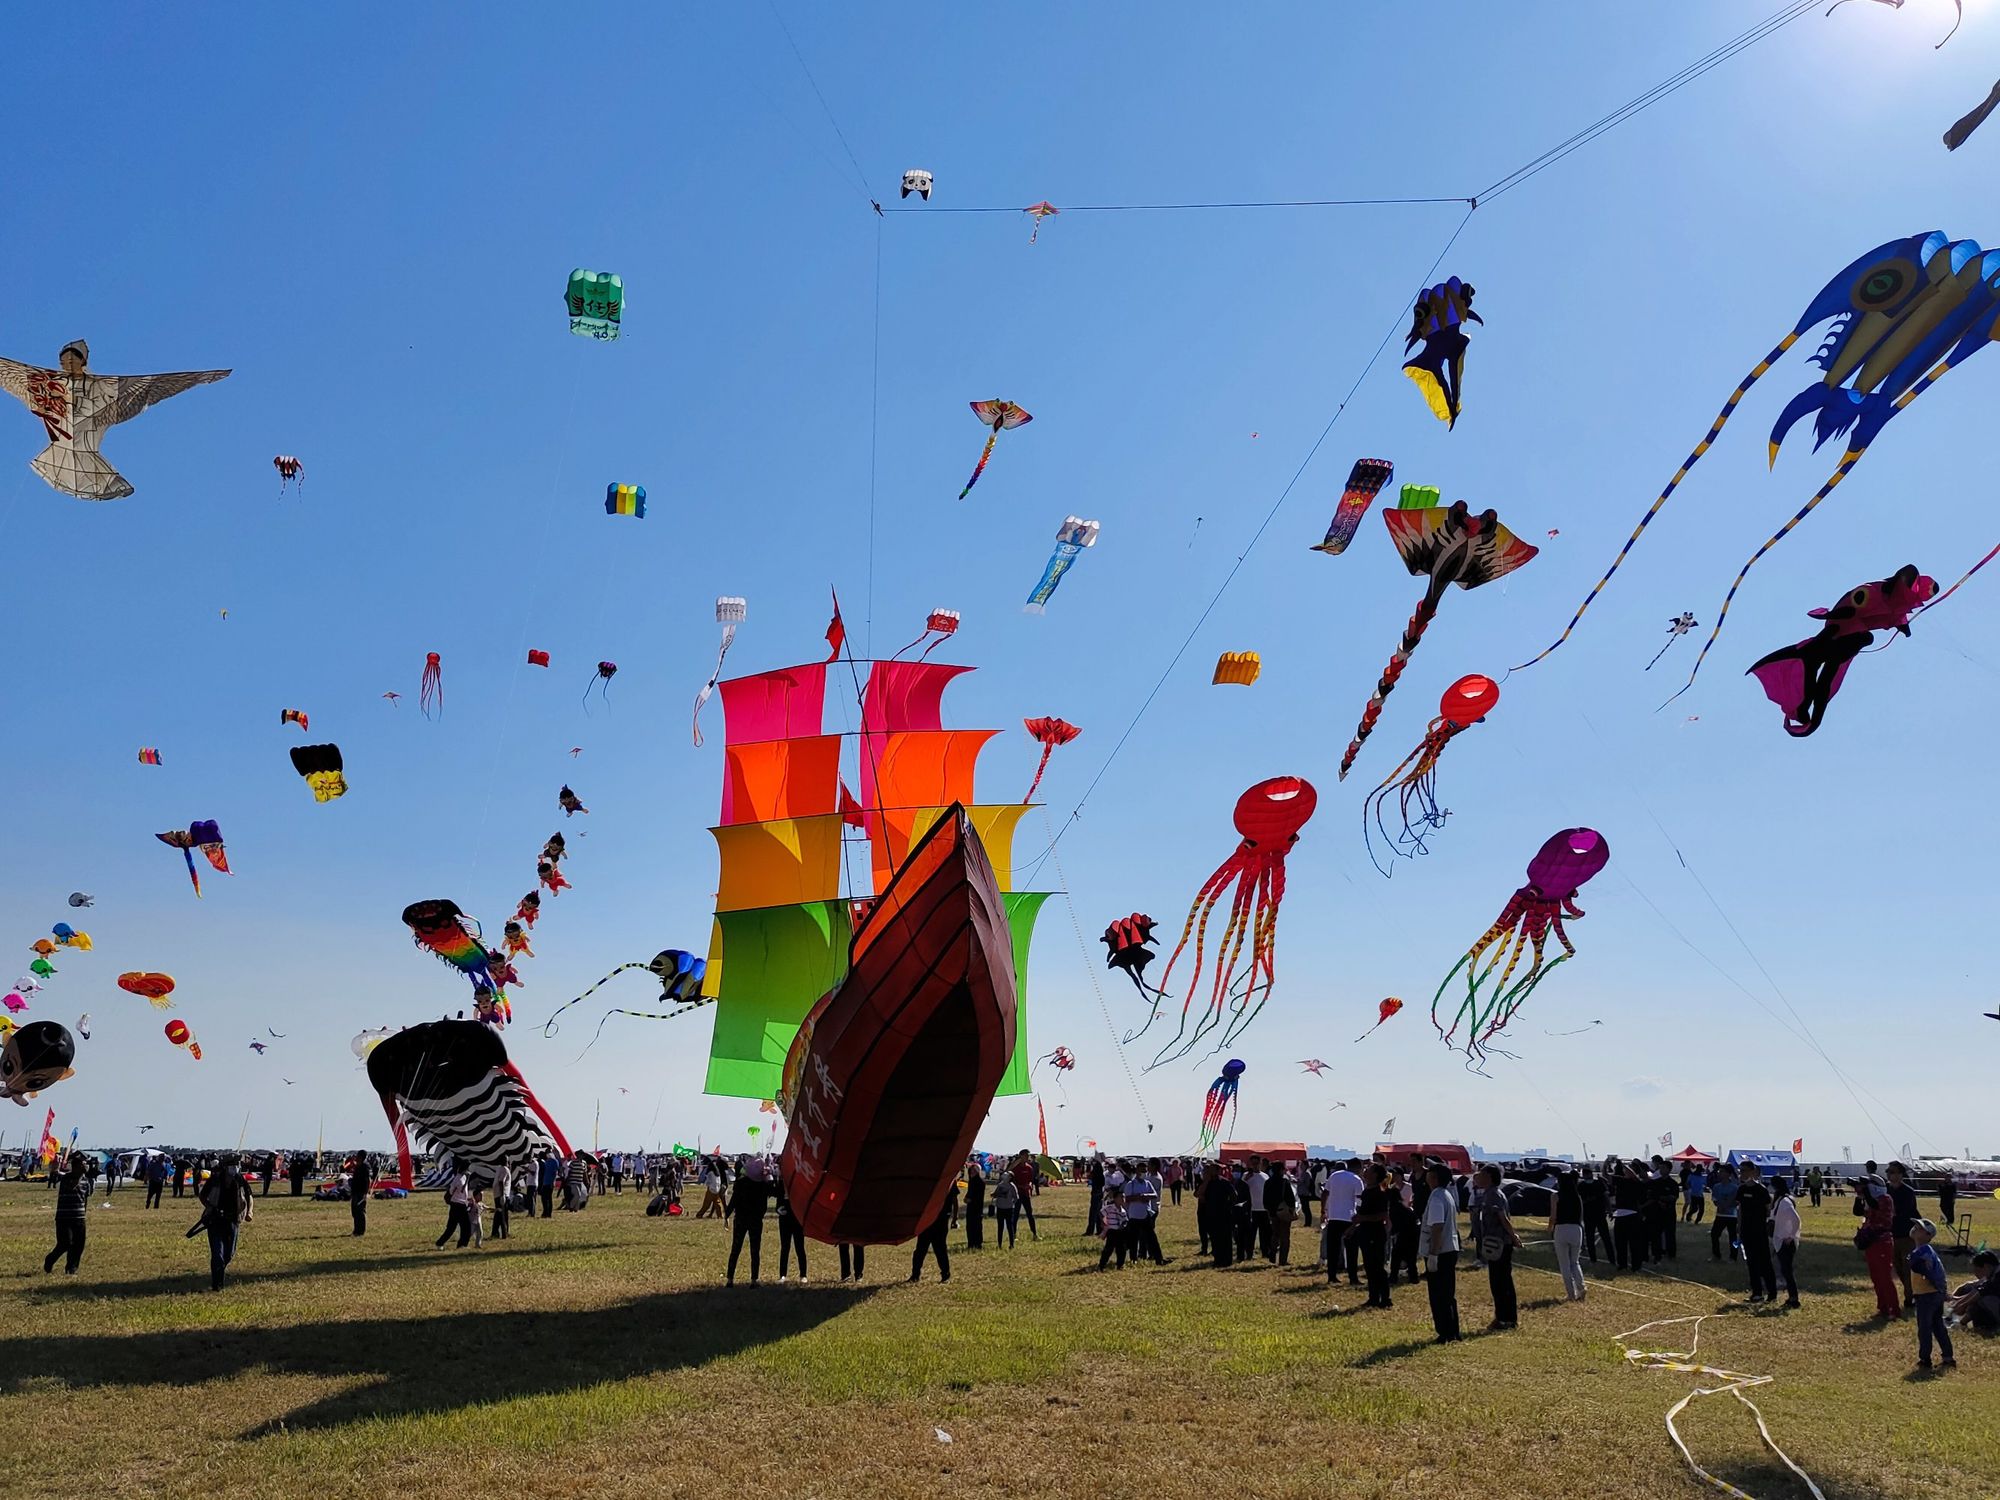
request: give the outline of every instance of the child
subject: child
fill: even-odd
[[[483,1189],[473,1188],[470,1193],[468,1212],[471,1228],[471,1242],[474,1248],[483,1248],[484,1235],[483,1231],[484,1217]]]
[[[1943,1369],[1956,1368],[1953,1346],[1944,1314],[1947,1277],[1941,1259],[1931,1243],[1937,1231],[1931,1220],[1919,1218],[1909,1227],[1913,1244],[1910,1259],[1919,1346],[1918,1370],[1932,1369],[1932,1342],[1937,1340]]]
[[[1018,1224],[1020,1203],[1019,1190],[1011,1175],[1001,1174],[997,1177],[992,1198],[996,1223],[995,1236],[996,1248],[1004,1235],[1007,1248],[1014,1248]]]
[[[1104,1243],[1100,1256],[1099,1269],[1106,1269],[1115,1251],[1118,1267],[1122,1269],[1126,1263],[1127,1245],[1126,1232],[1127,1218],[1125,1209],[1123,1188],[1108,1186],[1102,1208]]]

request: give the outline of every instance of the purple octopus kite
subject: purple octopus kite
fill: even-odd
[[[1580,887],[1605,867],[1609,857],[1608,844],[1598,831],[1581,827],[1562,830],[1548,839],[1527,866],[1527,883],[1513,893],[1499,916],[1441,983],[1432,1007],[1433,1022],[1448,1045],[1461,1045],[1473,1064],[1481,1060],[1490,1039],[1503,1029],[1546,974],[1576,952],[1564,929],[1564,919],[1585,916],[1574,900]],[[1464,970],[1467,988],[1449,1028],[1442,1023],[1438,1010],[1449,985]],[[1551,931],[1565,951],[1546,965],[1543,960],[1544,943]],[[1513,974],[1524,951],[1532,954],[1530,968],[1517,979]],[[1493,972],[1504,952],[1507,958],[1496,979]],[[1454,1041],[1462,1024],[1466,1030],[1463,1044]],[[1494,987],[1481,994],[1490,979]]]

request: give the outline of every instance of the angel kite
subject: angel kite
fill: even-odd
[[[135,417],[150,406],[199,385],[219,381],[232,371],[218,370],[123,376],[98,375],[88,370],[89,348],[84,340],[74,340],[59,351],[59,369],[51,370],[0,358],[0,387],[27,406],[44,424],[50,444],[29,465],[54,489],[81,499],[101,502],[133,495],[133,486],[101,455],[100,448],[106,429]]]

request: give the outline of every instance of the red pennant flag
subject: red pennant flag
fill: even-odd
[[[837,592],[833,592],[833,614],[825,635],[830,647],[830,654],[826,661],[831,662],[838,659],[845,644],[846,633],[837,598]]]
[[[864,810],[849,790],[843,779],[839,785],[839,814],[843,823],[857,829],[865,829],[865,815]]]
[[[1792,1150],[1795,1155],[1802,1153],[1803,1149],[1803,1142],[1802,1138],[1795,1138],[1792,1146]]]
[[[1037,1096],[1038,1127],[1040,1151],[1043,1156],[1049,1155],[1049,1149],[1046,1131],[1046,1121],[1041,1101]]]

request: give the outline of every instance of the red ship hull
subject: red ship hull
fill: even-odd
[[[881,1244],[908,1241],[937,1217],[1008,1067],[1016,1041],[1016,987],[1009,925],[992,866],[963,808],[955,805],[913,850],[854,935],[848,974],[810,1013],[787,1060],[785,1098],[790,1127],[780,1166],[791,1206],[806,1234],[823,1242]]]

